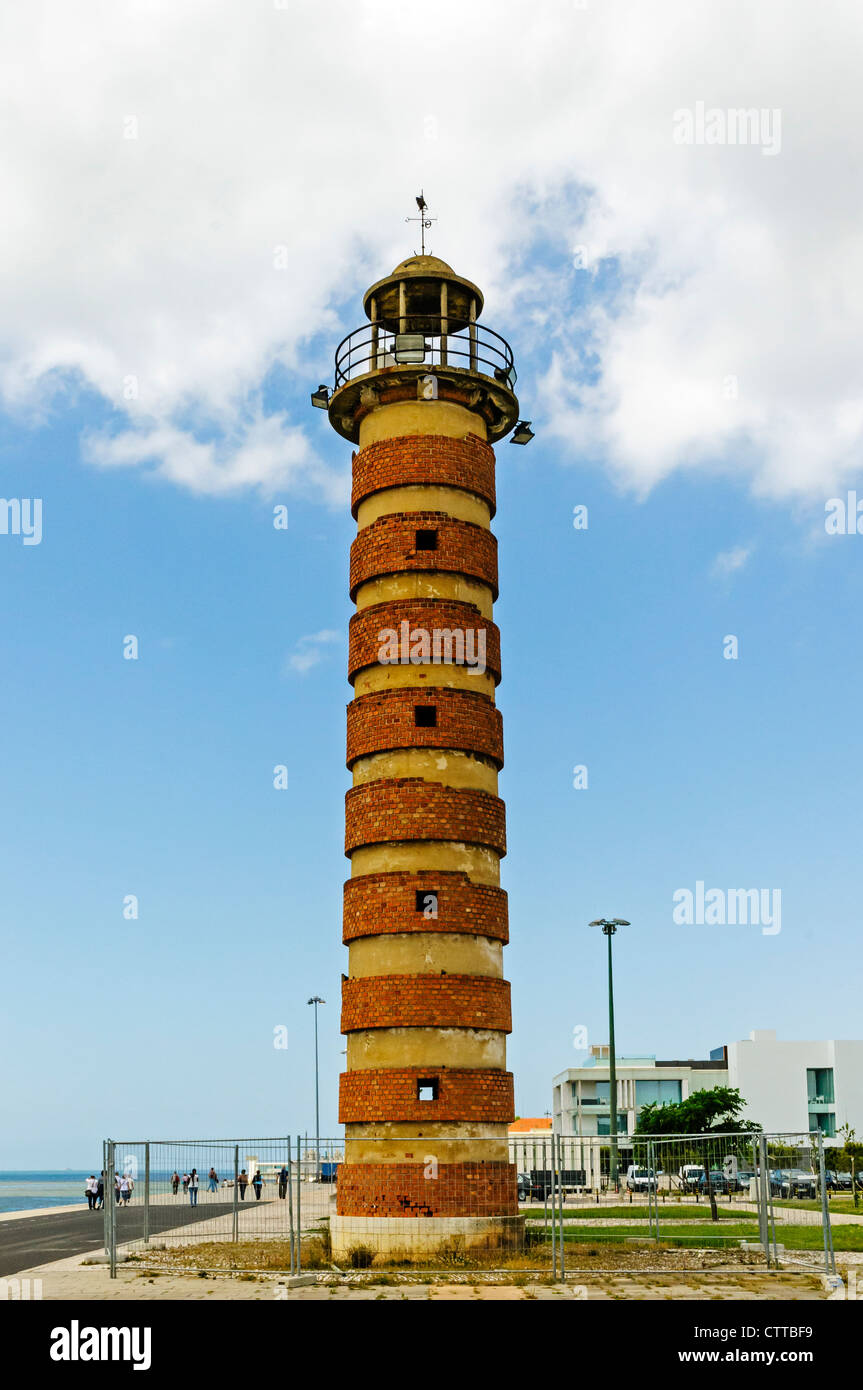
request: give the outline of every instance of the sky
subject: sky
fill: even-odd
[[[509,894],[514,1028],[508,1051],[520,1116],[551,1109],[551,1078],[607,1036],[604,939],[587,924],[602,914],[630,920],[614,941],[618,1050],[694,1058],[761,1027],[788,1038],[860,1037],[861,534],[828,530],[832,500],[863,488],[861,117],[857,64],[863,16],[854,4],[738,3],[440,3],[432,10],[378,3],[84,1],[8,8],[0,19],[4,128],[0,241],[0,494],[31,501],[29,537],[0,507],[2,797],[0,801],[2,1114],[0,1168],[93,1165],[100,1141],[314,1132],[313,994],[327,1000],[320,1010],[321,1131],[337,1133],[341,932],[344,766],[350,448],[308,402],[342,336],[362,323],[362,291],[417,248],[414,195],[423,188],[435,221],[429,248],[485,290],[484,320],[514,346],[522,412],[537,433],[529,447],[497,446],[502,649],[508,851],[501,880]],[[709,890],[757,889],[781,904],[780,928],[675,920],[675,902],[701,882]],[[752,111],[733,143],[735,111]]]

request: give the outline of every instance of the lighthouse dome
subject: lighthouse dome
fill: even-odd
[[[414,275],[419,275],[423,274],[453,276],[455,273],[449,265],[439,258],[429,255],[421,255],[408,258],[395,267],[392,273],[394,276],[404,272]]]
[[[400,331],[433,332],[439,328],[442,317],[446,317],[449,332],[457,332],[480,315],[483,305],[483,295],[476,285],[460,276],[442,259],[429,255],[416,255],[405,259],[386,277],[369,288],[364,297],[364,307],[368,317],[395,331]]]

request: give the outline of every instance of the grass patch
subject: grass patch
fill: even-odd
[[[646,1206],[627,1205],[603,1207],[593,1206],[575,1209],[565,1208],[563,1214],[565,1224],[571,1221],[595,1221],[603,1219],[642,1220],[646,1226],[648,1219],[648,1210]],[[667,1204],[659,1207],[659,1220],[689,1219],[704,1220],[705,1212],[709,1212],[709,1204]],[[719,1208],[720,1219],[748,1219],[748,1213],[742,1213],[731,1208]],[[542,1211],[528,1209],[525,1213],[529,1222],[543,1221]],[[551,1216],[550,1210],[548,1220],[550,1226]]]
[[[727,1242],[740,1239],[758,1240],[758,1228],[756,1223],[710,1223],[691,1226],[679,1232],[663,1231],[660,1225],[661,1244],[711,1247],[715,1245],[725,1246]],[[650,1241],[650,1235],[643,1224],[610,1228],[597,1228],[585,1230],[582,1226],[564,1227],[565,1241],[582,1242],[588,1235],[592,1241],[604,1243],[624,1241],[628,1238],[637,1237]]]
[[[797,1226],[777,1224],[776,1229],[777,1242],[785,1245],[788,1249],[809,1250],[823,1250],[823,1234],[820,1226]],[[834,1251],[840,1252],[863,1251],[863,1226],[847,1225],[831,1226]]]
[[[758,1223],[725,1221],[704,1223],[673,1231],[660,1227],[661,1243],[677,1246],[722,1247],[735,1240],[759,1241]],[[564,1237],[567,1245],[588,1240],[605,1245],[624,1242],[632,1236],[651,1240],[645,1225],[591,1228],[579,1223],[575,1225],[564,1224]],[[820,1226],[797,1226],[777,1222],[775,1227],[776,1241],[790,1250],[823,1250],[823,1234]],[[832,1227],[834,1250],[838,1252],[863,1251],[863,1225],[840,1225]],[[536,1233],[537,1244],[547,1249],[552,1241],[550,1227],[547,1233]]]
[[[829,1208],[832,1213],[847,1215],[857,1215],[863,1222],[863,1201],[855,1208],[852,1198],[830,1198]],[[799,1199],[774,1199],[774,1207],[779,1208],[815,1211],[821,1212],[821,1204],[819,1200]]]

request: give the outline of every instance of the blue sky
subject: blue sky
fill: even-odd
[[[43,500],[41,544],[0,533],[3,937],[0,1167],[93,1165],[101,1138],[294,1133],[314,1128],[311,994],[321,994],[322,1128],[333,1131],[343,1042],[339,1033],[344,758],[350,450],[307,398],[330,375],[334,345],[362,319],[362,291],[414,249],[413,197],[422,187],[436,217],[431,248],[486,290],[485,321],[514,345],[523,413],[537,430],[530,448],[497,447],[505,766],[513,1031],[509,1053],[521,1116],[549,1109],[552,1076],[575,1060],[573,1028],[607,1041],[604,941],[586,923],[602,913],[632,920],[616,940],[617,1043],[621,1051],[693,1058],[762,1026],[789,1038],[861,1036],[858,904],[862,536],[825,534],[825,502],[863,484],[859,348],[863,324],[860,182],[846,176],[863,139],[856,61],[863,17],[843,5],[715,3],[544,7],[528,20],[519,0],[441,1],[433,34],[420,11],[346,2],[238,9],[231,0],[152,1],[143,26],[135,3],[49,4],[10,20],[0,61],[17,138],[8,153],[0,331],[0,495]],[[675,924],[673,894],[707,888],[781,890],[782,930]],[[697,104],[768,112],[772,145],[680,145],[675,114]],[[408,59],[421,97],[400,113],[368,72],[401,71]],[[275,505],[289,506],[288,530],[272,527]],[[139,638],[139,660],[122,659],[127,634]],[[574,506],[588,507],[588,529],[572,528]],[[573,789],[574,766],[587,765],[588,789]],[[272,787],[277,764],[288,766],[287,790]],[[139,898],[138,920],[123,919],[128,894]],[[738,660],[722,656],[728,634],[739,638]]]

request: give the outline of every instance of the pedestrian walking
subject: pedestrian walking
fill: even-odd
[[[260,1170],[257,1170],[252,1180],[255,1193],[256,1200],[260,1200],[262,1185],[263,1187],[263,1179]]]
[[[213,1166],[211,1166],[208,1176],[208,1191],[217,1193],[219,1181],[218,1176]]]
[[[183,1193],[184,1197],[188,1192],[189,1186],[190,1174],[184,1173],[182,1182],[183,1188]]]
[[[85,1185],[85,1193],[88,1203],[88,1209],[94,1210],[96,1206],[97,1188],[97,1181],[95,1175],[91,1174],[86,1180]]]
[[[288,1178],[288,1169],[283,1165],[278,1174],[278,1196],[283,1199],[286,1197]]]
[[[116,1205],[119,1205],[121,1200],[119,1174],[115,1172],[114,1179],[114,1192]]]
[[[180,1176],[176,1170],[174,1172],[171,1179],[171,1183],[173,1195],[177,1195],[180,1183]]]
[[[121,1200],[124,1206],[129,1204],[134,1186],[133,1180],[130,1175],[124,1173],[119,1184]]]
[[[193,1168],[189,1178],[188,1188],[190,1200],[190,1205],[194,1207],[197,1206],[198,1192],[199,1182],[196,1168]]]
[[[246,1170],[244,1168],[240,1173],[238,1177],[239,1198],[242,1202],[245,1197],[245,1192],[249,1182]]]
[[[105,1180],[105,1174],[103,1169],[97,1181],[96,1208],[100,1210],[104,1208]]]

